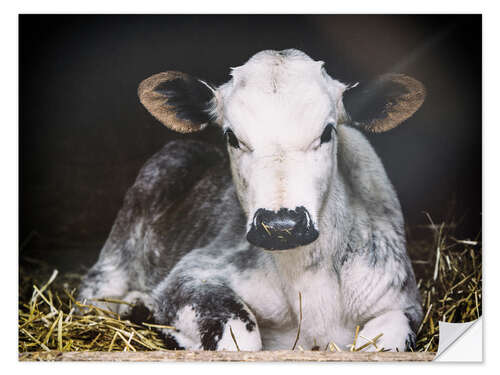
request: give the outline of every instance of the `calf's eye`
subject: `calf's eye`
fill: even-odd
[[[240,148],[239,142],[233,131],[231,129],[227,129],[225,132],[225,134],[226,140],[231,147],[238,149]]]
[[[332,131],[335,130],[334,126],[330,122],[325,128],[320,138],[320,144],[326,143],[331,141],[332,137]]]

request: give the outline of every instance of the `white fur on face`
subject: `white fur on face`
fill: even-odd
[[[217,106],[220,111],[217,115],[224,128],[232,130],[240,142],[240,149],[229,148],[233,175],[241,202],[251,223],[254,212],[260,208],[276,211],[282,208],[294,209],[301,206],[307,208],[315,224],[336,165],[336,141],[334,133],[331,142],[320,145],[320,137],[329,122],[335,126],[345,115],[341,99],[346,86],[330,78],[322,67],[323,63],[314,61],[299,51],[290,50],[283,53],[272,51],[263,51],[254,56],[243,66],[233,69],[233,79],[218,89],[218,97],[223,103]]]

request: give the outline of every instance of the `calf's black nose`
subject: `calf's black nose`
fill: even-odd
[[[264,209],[258,209],[255,213],[251,228],[247,235],[247,240],[252,244],[259,247],[270,250],[280,250],[291,249],[308,244],[314,241],[318,238],[319,234],[314,225],[306,208],[301,206],[293,210],[282,208],[278,211],[272,211]]]

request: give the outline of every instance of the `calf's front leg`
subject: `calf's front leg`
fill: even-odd
[[[169,349],[207,350],[250,351],[257,351],[262,349],[261,337],[255,316],[241,299],[228,287],[219,281],[215,282],[194,280],[189,277],[180,277],[171,279],[154,292],[156,302],[155,321],[161,324],[174,326],[173,330],[167,328],[162,330],[165,342]]]
[[[382,348],[394,351],[398,351],[402,352],[414,349],[416,336],[410,326],[410,323],[405,313],[401,310],[393,310],[384,313],[368,321],[361,330],[358,337],[356,346],[359,347],[372,340],[380,334],[383,334],[376,342],[377,349],[374,345],[367,346],[366,351],[375,351]]]

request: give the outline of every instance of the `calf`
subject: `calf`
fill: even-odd
[[[402,351],[412,346],[422,313],[413,270],[406,251],[402,212],[396,194],[374,149],[356,127],[378,132],[393,128],[411,116],[423,102],[426,91],[420,82],[402,74],[386,74],[366,85],[346,85],[330,77],[323,65],[297,50],[261,51],[242,66],[233,69],[228,82],[216,88],[183,73],[170,71],[154,75],[141,83],[138,92],[140,100],[152,115],[169,128],[184,133],[199,131],[211,123],[221,128],[227,141],[227,154],[205,143],[190,141],[171,141],[146,163],[126,195],[124,204],[96,263],[84,278],[80,291],[80,300],[108,297],[143,303],[152,313],[157,323],[176,327],[161,330],[169,348],[221,350],[240,350],[289,349],[294,345],[299,323],[301,327],[297,344],[308,349],[334,342],[342,348],[353,342],[356,327],[360,326],[358,346],[382,333],[377,347]],[[128,313],[117,305],[116,312]]]

